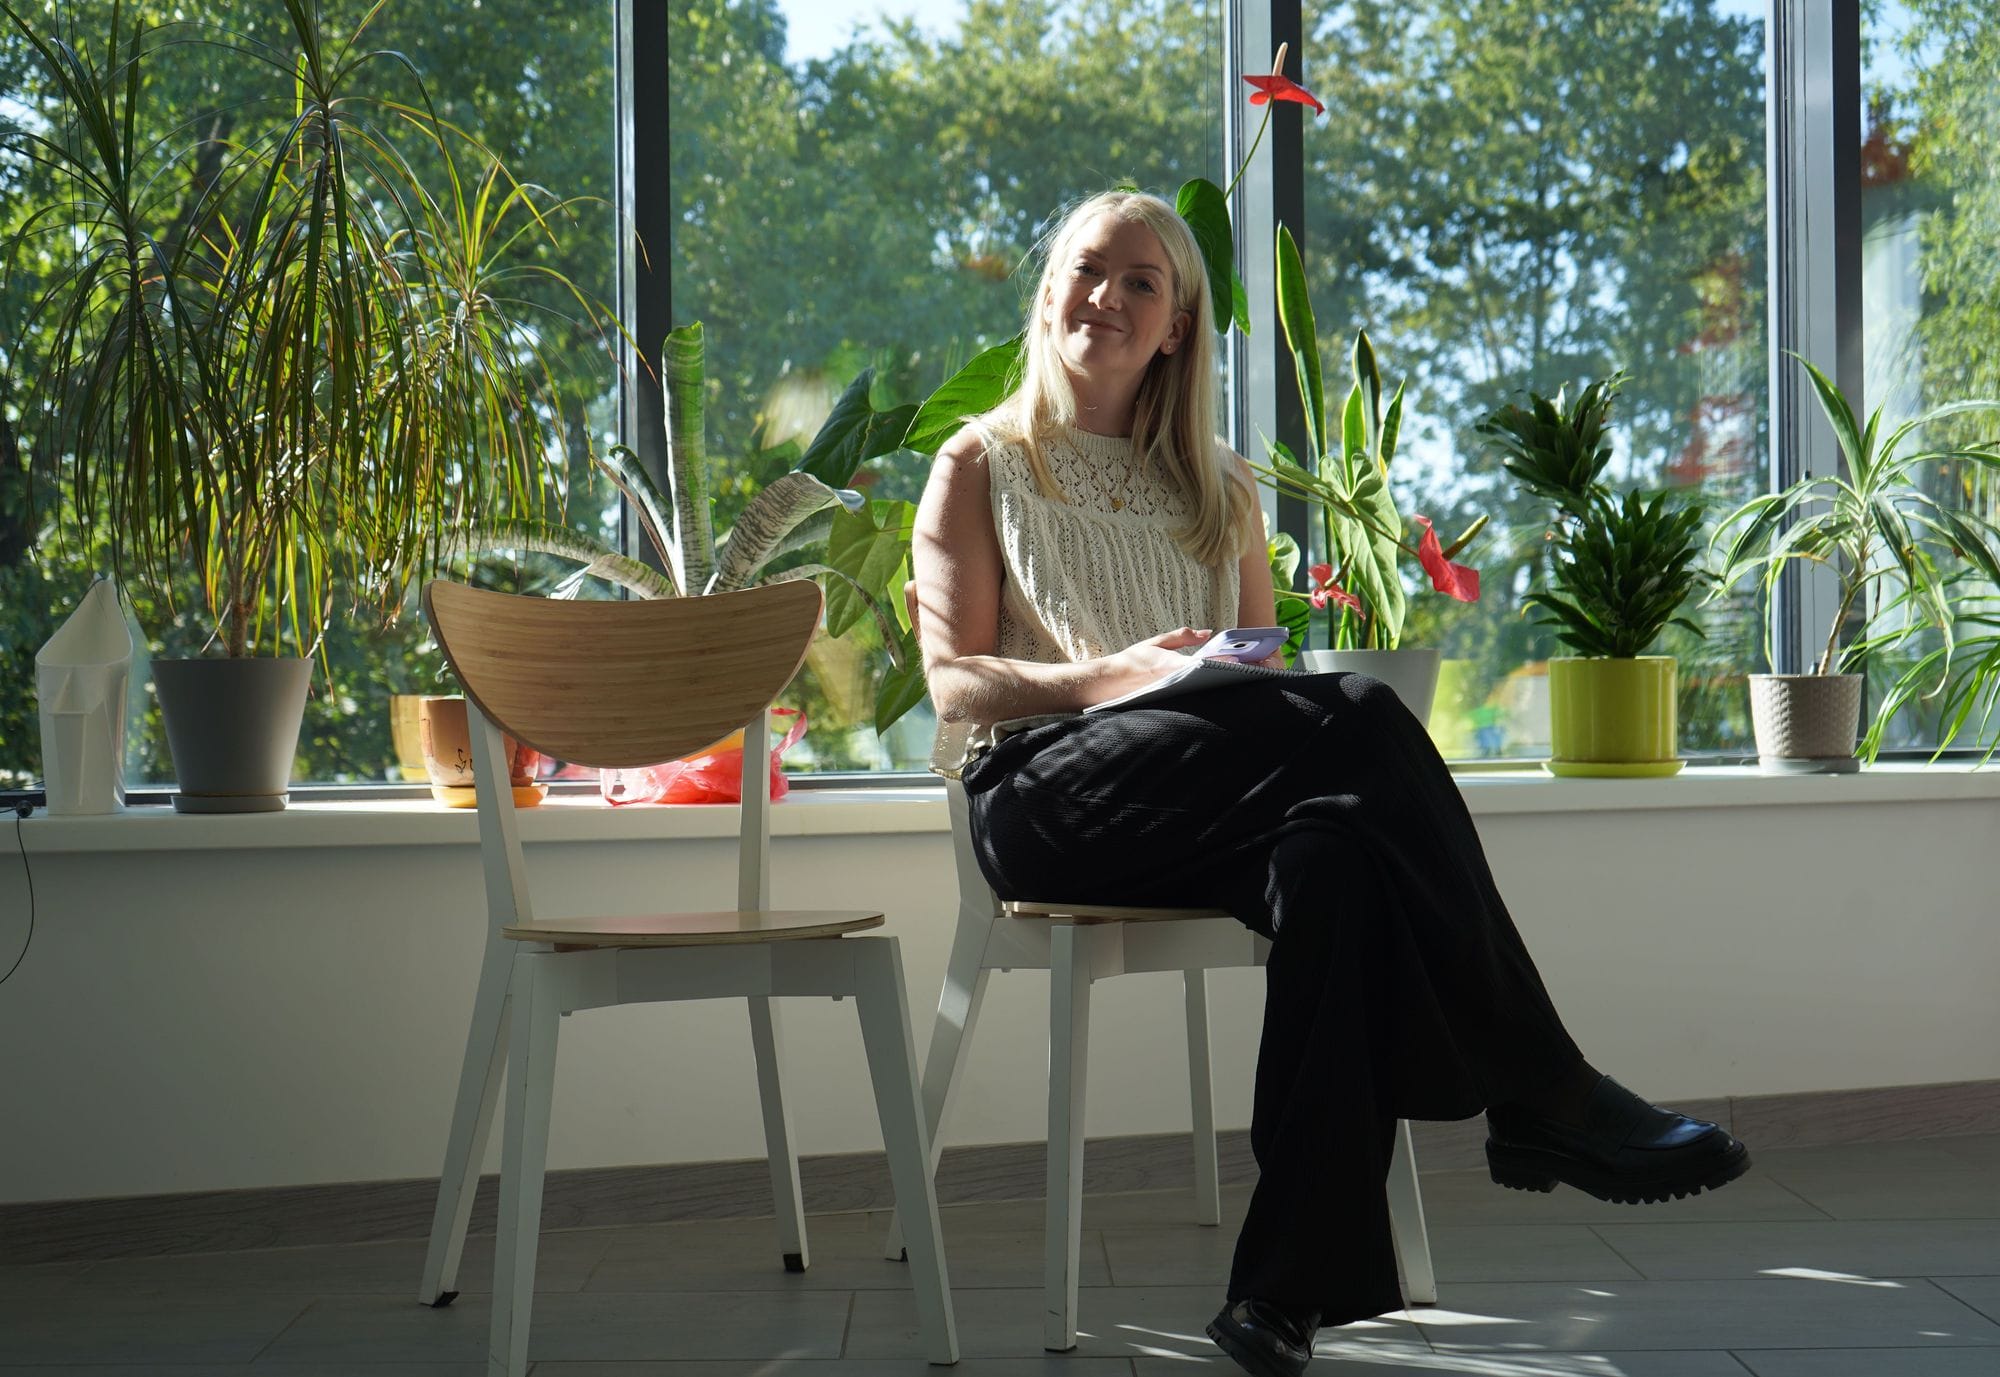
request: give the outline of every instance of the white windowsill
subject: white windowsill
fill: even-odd
[[[1753,767],[1694,768],[1668,779],[1564,780],[1534,769],[1462,772],[1457,779],[1474,816],[1733,807],[1779,807],[2000,799],[2000,765],[1981,770],[1956,764],[1881,764],[1847,776],[1765,776]],[[22,840],[30,854],[217,849],[319,848],[471,844],[477,839],[474,811],[449,809],[423,798],[388,801],[297,802],[281,813],[229,816],[180,815],[163,806],[98,817],[33,817],[22,828]],[[519,816],[524,842],[572,843],[732,837],[738,827],[737,809],[727,806],[608,806],[592,795],[554,797]],[[795,790],[772,808],[772,832],[775,837],[941,833],[949,828],[941,790],[921,786]]]

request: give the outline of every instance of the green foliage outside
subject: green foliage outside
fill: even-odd
[[[1556,646],[1521,610],[1548,531],[1541,509],[1477,451],[1472,423],[1530,378],[1555,383],[1631,367],[1615,471],[1622,485],[1689,485],[1724,510],[1764,486],[1767,377],[1761,25],[1703,0],[1351,1],[1308,8],[1303,78],[1329,109],[1306,127],[1306,257],[1321,352],[1332,356],[1360,327],[1410,375],[1395,502],[1450,532],[1489,512],[1478,607],[1413,597],[1403,639],[1463,660],[1474,711]],[[1166,191],[1196,175],[1222,181],[1221,5],[1159,0],[969,0],[943,37],[899,21],[877,24],[826,59],[787,66],[783,15],[774,0],[674,0],[669,56],[673,240],[646,248],[671,266],[674,321],[706,323],[714,523],[724,530],[763,485],[792,466],[847,382],[869,366],[878,410],[920,400],[959,365],[1018,330],[1026,256],[1056,206],[1121,181]],[[610,0],[487,0],[480,8],[392,3],[379,22],[426,74],[444,116],[480,133],[520,175],[568,194],[610,196],[612,165]],[[1933,36],[1890,106],[1915,183],[1954,214],[1923,221],[1922,375],[1929,395],[1992,395],[2000,230],[2000,188],[1982,151],[1996,145],[2000,26],[1975,0],[1910,0],[1908,30]],[[53,512],[26,513],[9,435],[0,438],[0,770],[34,773],[31,653],[86,587],[92,554],[58,542]],[[314,698],[301,777],[383,778],[390,751],[383,694],[433,674],[420,626],[350,633],[330,645],[332,689]],[[795,762],[822,768],[917,762],[926,743],[922,712],[878,738],[873,706],[888,663],[865,616],[843,639],[817,644],[796,693],[815,723]],[[1746,749],[1741,673],[1760,661],[1761,613],[1750,595],[1703,610],[1707,640],[1664,643],[1683,660],[1682,735],[1691,749]],[[593,479],[587,451],[608,441],[614,380],[572,422],[570,522],[616,540],[615,495]],[[0,416],[34,366],[33,343],[11,333],[33,286],[32,266],[0,280]],[[914,502],[926,464],[907,451],[870,460],[851,482],[874,500]],[[612,281],[611,229],[569,228],[561,270],[603,293]],[[0,121],[35,111],[15,53],[0,46]],[[0,165],[0,234],[35,200],[22,168]],[[164,121],[217,101],[200,84],[150,93]],[[59,9],[85,33],[105,29],[111,0],[64,0]],[[195,634],[162,610],[139,609],[156,642],[180,645]],[[482,572],[546,590],[562,572],[532,562]],[[232,0],[232,20],[268,23],[271,0]],[[167,19],[171,5],[142,0],[125,8]]]

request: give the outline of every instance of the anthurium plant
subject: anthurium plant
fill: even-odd
[[[1502,455],[1504,467],[1527,491],[1554,504],[1553,589],[1528,593],[1525,602],[1545,613],[1535,624],[1554,628],[1558,640],[1583,657],[1634,658],[1645,653],[1670,624],[1702,636],[1700,628],[1677,612],[1707,576],[1698,564],[1702,510],[1697,502],[1670,507],[1670,494],[1613,493],[1600,479],[1613,453],[1608,431],[1608,416],[1626,374],[1586,383],[1572,399],[1564,388],[1551,399],[1529,392],[1527,406],[1508,402],[1475,426]]]
[[[1301,258],[1289,232],[1281,226],[1277,238],[1279,315],[1295,365],[1295,377],[1306,418],[1307,454],[1302,462],[1283,442],[1267,441],[1270,463],[1251,467],[1280,492],[1305,499],[1319,508],[1327,560],[1309,568],[1312,606],[1330,609],[1332,649],[1397,649],[1408,605],[1399,562],[1405,554],[1416,559],[1437,591],[1459,601],[1475,602],[1480,594],[1478,571],[1453,560],[1483,529],[1487,519],[1481,515],[1447,547],[1427,517],[1406,524],[1387,481],[1400,436],[1405,394],[1403,382],[1385,402],[1376,354],[1365,330],[1357,333],[1350,355],[1352,383],[1337,418],[1328,409],[1314,319]]]

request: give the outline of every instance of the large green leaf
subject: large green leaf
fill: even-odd
[[[1295,366],[1295,374],[1307,420],[1309,455],[1308,467],[1317,467],[1320,457],[1328,452],[1327,421],[1323,383],[1310,295],[1299,251],[1288,230],[1281,223],[1276,236],[1277,297],[1280,320]]]
[[[788,534],[816,513],[837,504],[851,511],[859,510],[866,500],[854,490],[835,490],[807,473],[793,472],[766,487],[753,498],[738,517],[727,544],[725,561],[702,592],[727,592],[747,587]]]
[[[853,584],[837,583],[826,589],[826,630],[830,636],[842,636],[869,610],[856,588],[893,605],[901,602],[899,573],[909,555],[916,510],[913,503],[896,500],[874,500],[861,510],[838,512],[833,518],[824,562],[847,576]]]
[[[1294,666],[1308,630],[1311,611],[1310,601],[1306,597],[1290,592],[1278,592],[1275,600],[1277,624],[1286,628],[1288,635],[1283,651],[1287,668]]]
[[[966,419],[990,411],[1018,385],[1022,358],[1023,337],[1019,335],[982,351],[932,393],[915,413],[901,447],[933,457],[941,446],[964,425]]]
[[[623,554],[596,537],[556,523],[534,519],[513,519],[484,523],[451,535],[442,554],[447,558],[470,558],[516,552],[550,555],[581,564],[580,576],[601,578],[644,598],[673,597],[677,592],[661,572]]]
[[[1176,210],[1192,231],[1203,257],[1215,328],[1224,335],[1236,317],[1232,294],[1235,253],[1227,201],[1221,189],[1205,178],[1196,178],[1183,184],[1177,193]]]
[[[707,588],[713,572],[714,546],[705,443],[703,328],[699,322],[670,331],[662,347],[662,366],[666,408],[669,488],[672,499],[672,529],[667,561],[679,587],[694,592]]]
[[[850,485],[862,463],[898,449],[919,408],[913,403],[878,412],[870,405],[869,394],[873,379],[873,369],[863,369],[841,395],[795,467],[833,487]]]
[[[875,723],[878,733],[886,730],[924,698],[926,690],[921,653],[914,635],[905,629],[890,666],[885,669],[878,684],[875,705]]]
[[[679,562],[674,556],[672,501],[660,491],[634,451],[622,445],[615,445],[598,458],[598,464],[632,506],[640,521],[642,532],[647,536],[667,571],[667,576],[677,589],[685,587],[679,580]]]

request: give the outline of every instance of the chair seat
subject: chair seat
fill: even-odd
[[[1067,904],[1048,901],[1003,901],[1000,906],[1002,913],[1011,917],[1045,917],[1071,920],[1082,924],[1189,920],[1232,917],[1227,910],[1212,908],[1159,908],[1088,904]]]
[[[502,927],[501,936],[511,940],[555,943],[567,947],[662,947],[743,944],[831,937],[884,925],[884,915],[879,912],[842,910],[742,910],[629,916],[552,919]]]

